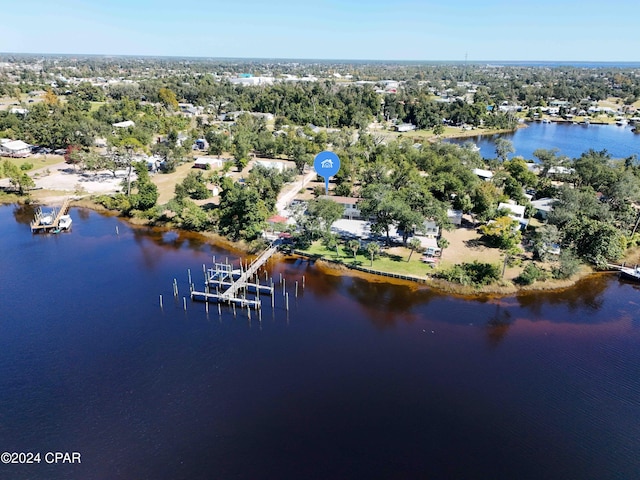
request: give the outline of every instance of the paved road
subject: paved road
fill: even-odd
[[[279,196],[276,206],[279,215],[286,217],[288,217],[289,213],[286,208],[295,197],[301,188],[302,189],[310,182],[315,179],[317,174],[312,167],[309,172],[303,176],[302,181],[296,181],[284,187]]]

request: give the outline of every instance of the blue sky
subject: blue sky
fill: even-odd
[[[396,0],[318,0],[314,1],[272,0],[203,0],[92,0],[4,0],[0,13],[0,51],[7,52],[281,58],[424,60],[473,60],[560,61],[640,61],[640,0],[540,0],[536,1],[504,0]]]

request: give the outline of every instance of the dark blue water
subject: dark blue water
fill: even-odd
[[[528,160],[536,160],[532,153],[537,149],[559,149],[559,155],[564,155],[570,158],[578,158],[584,152],[591,148],[598,151],[605,149],[615,158],[626,158],[632,155],[640,155],[640,134],[633,133],[628,125],[624,127],[613,125],[592,125],[586,126],[561,123],[528,123],[526,128],[521,128],[512,133],[448,140],[453,143],[462,144],[469,141],[474,142],[480,149],[480,154],[485,158],[496,158],[495,147],[495,140],[500,137],[512,141],[515,152],[508,157],[521,156]]]
[[[0,210],[0,451],[80,451],[81,465],[0,465],[1,479],[328,479],[393,478],[477,479],[634,479],[640,470],[640,289],[613,276],[595,277],[568,291],[482,301],[450,298],[413,285],[364,280],[323,271],[321,267],[297,260],[269,264],[269,274],[286,277],[291,309],[286,313],[280,291],[274,310],[266,300],[261,321],[240,311],[205,312],[204,305],[188,303],[186,313],[171,294],[172,278],[177,277],[181,296],[187,291],[187,267],[195,278],[212,255],[235,257],[192,236],[131,228],[117,219],[73,208],[74,229],[70,234],[32,236],[28,228],[29,212],[12,206]],[[305,288],[296,300],[293,285],[305,275]],[[159,309],[158,294],[164,294],[164,310]]]

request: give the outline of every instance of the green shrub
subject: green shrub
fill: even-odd
[[[515,280],[515,282],[521,285],[530,285],[538,281],[542,281],[546,280],[547,274],[544,270],[540,268],[533,263],[528,263],[525,267],[523,271]]]
[[[488,285],[500,279],[501,270],[499,266],[494,264],[472,261],[474,262],[458,264],[446,270],[439,272],[437,276],[451,282],[469,286],[479,286]]]
[[[578,258],[570,251],[565,249],[561,253],[558,265],[552,269],[552,275],[554,279],[565,279],[569,278],[577,273],[580,267],[580,262]]]
[[[116,194],[112,196],[106,195],[102,195],[95,198],[95,201],[99,204],[110,210],[116,210],[121,211],[126,213],[130,211],[132,207],[127,196],[123,194]]]

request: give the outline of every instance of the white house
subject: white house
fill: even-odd
[[[131,120],[127,120],[122,122],[113,123],[112,126],[116,128],[123,128],[134,127],[136,123]]]
[[[531,202],[532,207],[536,210],[536,214],[540,216],[542,219],[546,219],[549,213],[549,212],[553,210],[553,205],[559,200],[551,198],[544,198],[532,201]]]
[[[211,168],[220,168],[225,164],[225,160],[219,157],[214,158],[200,157],[194,161],[193,169],[194,168],[206,169]]]
[[[286,169],[292,168],[293,163],[283,161],[271,160],[264,160],[255,160],[254,165],[259,165],[265,168],[270,169],[274,169],[281,173]]]
[[[437,238],[439,234],[439,227],[435,221],[431,220],[424,221],[422,231],[416,233],[416,236],[421,236],[429,238]]]
[[[26,157],[30,154],[31,150],[30,145],[20,140],[9,140],[11,141],[2,142],[0,145],[0,153],[5,156],[13,157],[18,158],[22,158]]]
[[[491,171],[483,169],[476,168],[471,171],[475,174],[475,175],[482,179],[486,181],[490,181],[493,177],[495,175]]]
[[[521,225],[526,227],[528,224],[528,220],[524,218],[525,212],[526,207],[524,206],[513,203],[504,203],[500,202],[498,206],[498,210],[504,209],[510,211],[509,217],[513,218],[513,219],[518,221]]]
[[[416,129],[416,126],[410,123],[404,123],[396,126],[396,130],[399,132],[406,132],[411,131]]]

